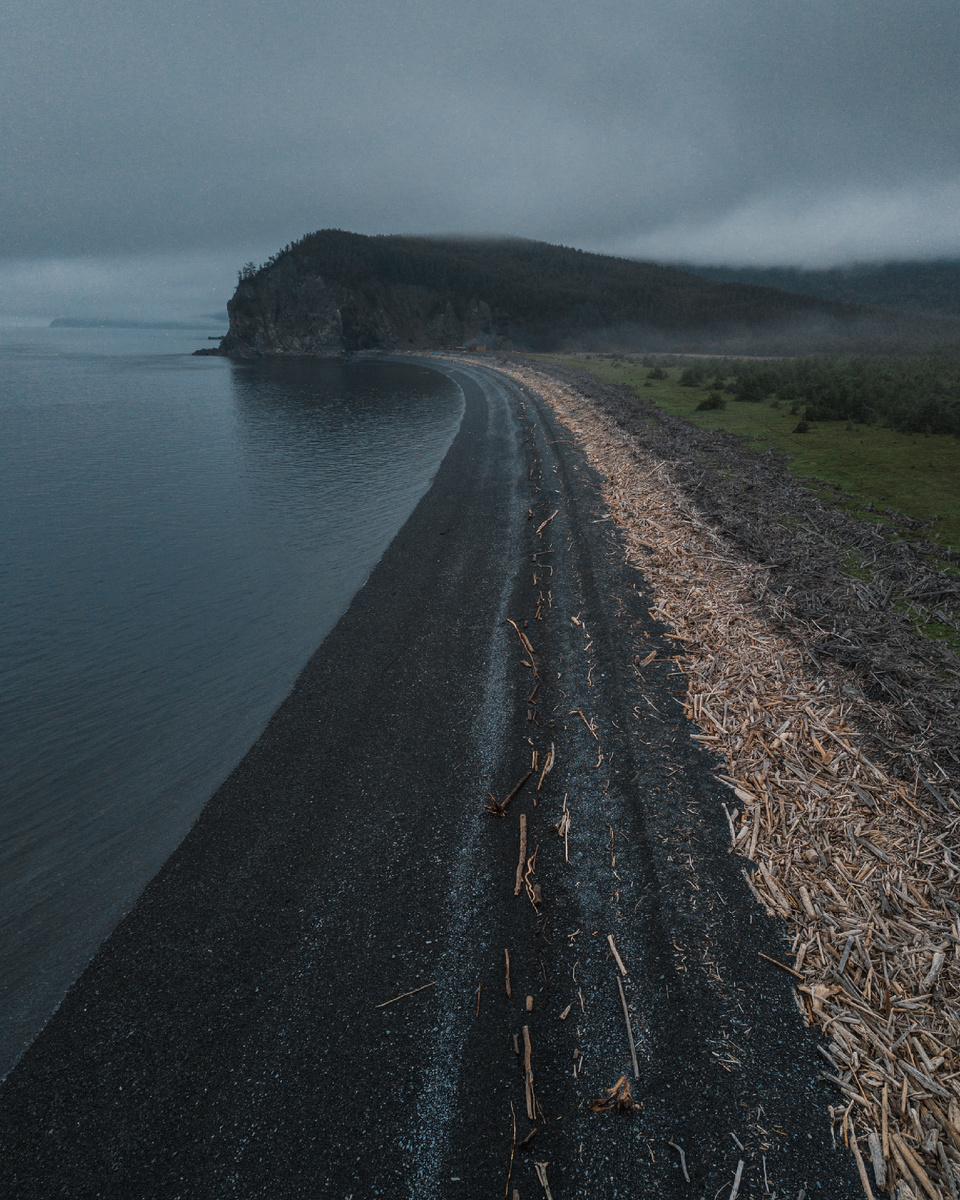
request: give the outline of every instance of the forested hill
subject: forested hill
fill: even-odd
[[[740,282],[758,286],[771,287],[836,301],[960,316],[960,260],[897,261],[880,264],[858,264],[824,270],[810,270],[786,267],[762,268],[710,267],[692,267],[686,268],[708,279],[719,282]]]
[[[791,353],[808,350],[890,348],[891,339],[915,336],[886,317],[850,305],[747,284],[719,282],[673,268],[600,255],[523,239],[440,238],[360,235],[338,230],[321,230],[288,246],[260,267],[247,264],[229,306],[230,328],[220,352],[244,356],[267,354],[333,354],[362,349],[448,348],[470,343],[535,350],[604,348],[723,351],[733,353]]]

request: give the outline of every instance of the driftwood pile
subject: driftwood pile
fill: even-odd
[[[828,639],[847,639],[855,655],[866,644],[846,634],[839,612],[886,630],[883,605],[868,607],[876,591],[864,595],[862,611],[838,606],[809,630],[811,566],[788,561],[760,520],[753,530],[719,528],[709,513],[718,493],[678,484],[676,462],[634,434],[577,387],[525,366],[512,365],[507,371],[543,396],[577,438],[602,477],[605,500],[621,528],[630,558],[641,568],[656,598],[654,614],[676,633],[679,666],[688,681],[686,712],[702,731],[695,736],[725,763],[723,779],[732,788],[728,812],[733,850],[758,866],[744,875],[759,902],[786,921],[793,943],[797,1003],[824,1035],[824,1068],[845,1099],[832,1113],[836,1128],[854,1153],[867,1197],[884,1188],[901,1199],[957,1200],[960,1190],[960,905],[955,898],[960,874],[960,801],[953,787],[954,758],[940,752],[956,750],[956,709],[943,710],[957,698],[938,675],[935,697],[906,694],[916,711],[906,721],[885,703],[898,698],[895,663],[878,670],[868,648],[869,669],[887,700],[864,696],[857,676],[818,653]],[[898,738],[884,764],[871,751],[864,724],[881,719]],[[836,531],[819,509],[809,536],[809,558]],[[807,580],[805,598],[770,588],[772,572]],[[935,738],[922,741],[919,720],[933,712],[940,719]],[[925,670],[954,661],[918,650]],[[822,619],[824,587],[836,586],[836,575],[827,570],[816,602]],[[680,473],[688,485],[694,457],[689,451]],[[760,563],[743,552],[754,546]]]
[[[920,635],[914,622],[935,622],[960,633],[960,579],[942,570],[938,563],[960,563],[960,554],[921,540],[924,524],[888,509],[881,526],[857,519],[786,471],[786,456],[749,450],[744,438],[719,430],[702,430],[640,398],[626,387],[604,384],[584,372],[550,368],[550,378],[571,385],[633,436],[638,448],[669,466],[672,486],[693,501],[704,520],[747,559],[764,569],[755,573],[755,594],[780,598],[779,617],[819,674],[823,661],[848,670],[872,755],[900,776],[931,782],[931,799],[943,812],[944,790],[960,792],[960,741],[959,736],[960,664],[948,648]]]

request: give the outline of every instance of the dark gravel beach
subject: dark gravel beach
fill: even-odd
[[[431,363],[461,384],[467,400],[463,425],[428,492],[259,739],[86,971],[0,1090],[1,1196],[139,1198],[490,1197],[769,1197],[838,1200],[863,1194],[851,1154],[831,1142],[827,1105],[840,1103],[794,1001],[791,975],[761,956],[787,961],[780,926],[752,899],[730,841],[716,762],[690,738],[670,640],[651,618],[643,577],[627,566],[589,465],[535,395],[492,369]],[[624,1076],[632,1088],[631,1111],[589,1109]],[[528,839],[517,893],[521,817]],[[484,810],[513,793],[502,817]]]

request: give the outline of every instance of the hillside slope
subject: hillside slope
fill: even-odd
[[[230,329],[218,352],[243,357],[281,354],[328,355],[360,350],[442,349],[475,342],[493,348],[552,349],[636,349],[781,354],[801,351],[879,348],[904,337],[904,329],[888,315],[832,301],[744,284],[715,282],[681,270],[520,239],[465,239],[362,235],[324,229],[290,245],[259,268],[245,267],[229,305]]]
[[[714,282],[733,282],[780,289],[794,293],[814,296],[838,302],[887,307],[941,315],[960,316],[960,260],[942,260],[933,262],[911,261],[853,265],[822,270],[811,270],[789,267],[752,268],[748,267],[683,267]]]

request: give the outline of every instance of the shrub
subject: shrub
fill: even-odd
[[[726,408],[726,402],[722,395],[717,391],[713,391],[703,400],[697,405],[694,411],[701,411],[720,410]]]
[[[737,400],[745,402],[760,403],[768,396],[769,390],[765,385],[765,381],[757,375],[748,375],[739,380],[734,389],[734,395]]]
[[[845,358],[826,356],[812,356],[767,363],[733,363],[730,369],[736,378],[734,392],[740,400],[761,400],[771,393],[796,416],[802,411],[807,422],[840,421],[870,425],[880,423],[904,433],[960,434],[960,355],[951,354],[904,357]]]
[[[655,366],[647,372],[647,380],[662,380],[667,378],[667,374],[660,366]]]
[[[702,368],[694,367],[688,367],[682,371],[679,380],[680,386],[689,387],[699,387],[703,381],[704,375]]]

